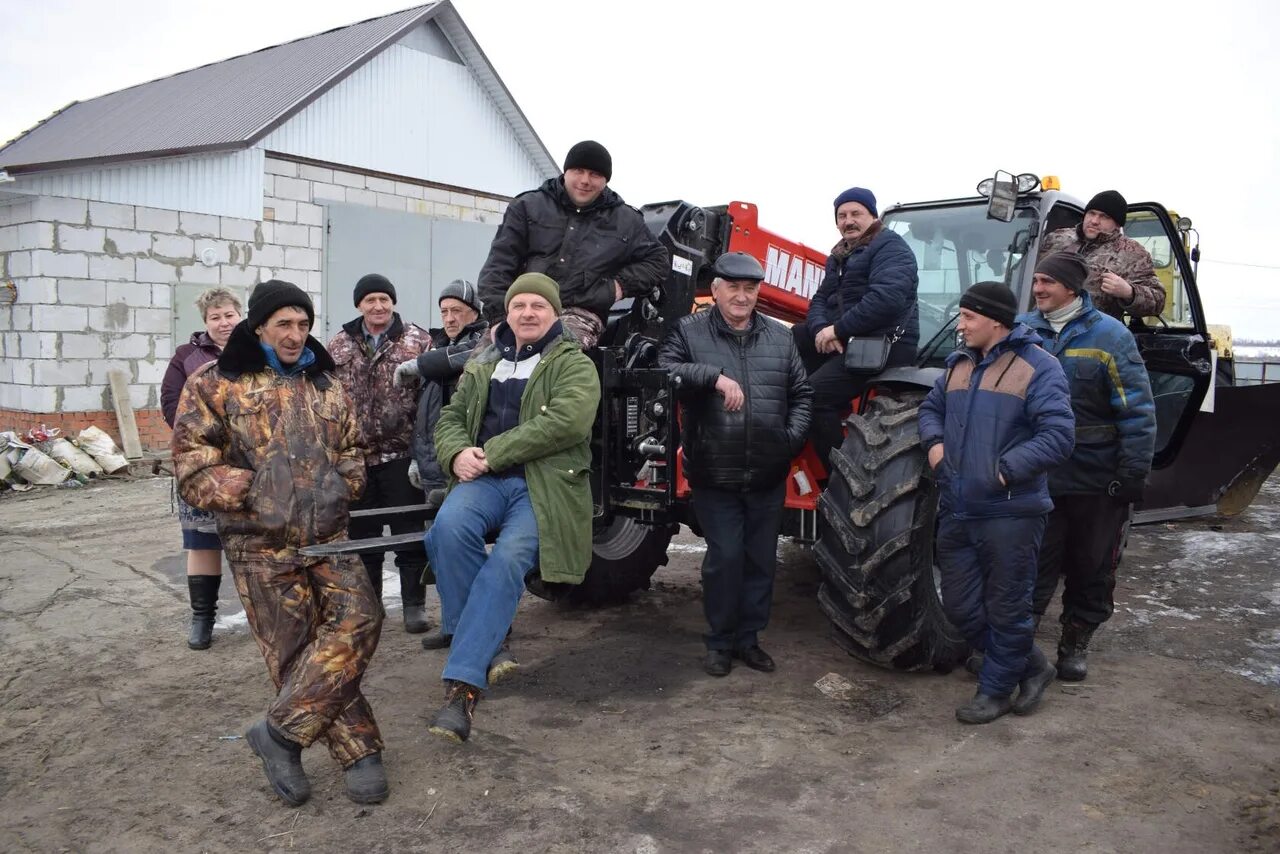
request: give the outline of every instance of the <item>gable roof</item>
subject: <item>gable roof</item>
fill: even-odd
[[[400,38],[427,21],[434,19],[510,124],[532,160],[544,173],[559,174],[558,166],[448,0],[440,1],[375,18],[172,75],[65,107],[0,149],[0,167],[16,173],[203,152],[243,149],[252,146]]]

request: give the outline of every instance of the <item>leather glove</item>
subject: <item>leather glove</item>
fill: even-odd
[[[396,368],[393,377],[393,385],[396,387],[404,387],[413,384],[419,376],[419,370],[416,357],[399,364]]]
[[[416,460],[411,460],[407,472],[407,476],[409,481],[414,488],[419,490],[423,489],[418,464]]]
[[[1146,485],[1145,478],[1141,480],[1114,480],[1109,483],[1107,489],[1107,494],[1122,503],[1135,503],[1142,499]]]

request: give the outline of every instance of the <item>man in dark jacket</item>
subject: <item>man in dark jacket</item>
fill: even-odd
[[[504,294],[516,277],[525,272],[542,272],[559,283],[564,312],[560,320],[575,334],[585,350],[596,346],[612,305],[621,298],[646,296],[665,281],[670,268],[670,256],[649,231],[639,211],[626,205],[614,191],[606,186],[612,175],[611,154],[596,141],[583,141],[573,146],[565,159],[563,175],[546,181],[538,189],[521,194],[510,203],[479,276],[479,288],[487,319],[492,326],[503,319]]]
[[[702,568],[704,610],[709,626],[705,671],[715,677],[729,674],[735,656],[754,669],[771,673],[775,661],[759,646],[758,635],[766,628],[770,613],[778,536],[791,458],[803,447],[810,423],[812,392],[790,331],[754,310],[765,271],[754,257],[742,252],[725,253],[715,262],[712,289],[716,307],[681,319],[663,343],[658,364],[670,371],[682,399],[685,471],[693,491],[692,504],[708,546]]]
[[[842,442],[842,417],[849,409],[851,400],[861,394],[870,375],[849,372],[843,362],[845,342],[852,336],[887,336],[892,342],[887,367],[910,364],[915,357],[919,334],[917,299],[918,275],[915,255],[898,233],[885,229],[878,217],[875,196],[866,188],[854,187],[843,192],[834,200],[836,223],[842,237],[829,254],[824,280],[811,301],[805,322],[792,327],[814,391],[813,437],[815,450],[824,466],[829,464],[830,451]]]
[[[955,712],[963,723],[987,723],[1010,711],[1026,715],[1036,708],[1055,673],[1035,643],[1031,604],[1039,548],[1051,507],[1047,474],[1070,456],[1074,424],[1066,378],[1058,362],[1038,346],[1040,339],[1026,326],[1015,323],[1016,300],[1011,290],[1000,282],[980,282],[961,296],[958,328],[966,345],[949,355],[946,369],[920,408],[920,440],[939,484],[940,502],[936,552],[941,571],[942,600],[949,619],[976,650],[985,653],[974,698]],[[1016,701],[1010,700],[1015,686],[1020,690]]]
[[[1086,287],[1088,267],[1075,253],[1059,253],[1040,260],[1032,280],[1037,309],[1020,318],[1043,339],[1044,348],[1059,359],[1069,380],[1075,417],[1075,447],[1070,461],[1053,472],[1048,486],[1054,502],[1040,556],[1039,574],[1033,607],[1038,621],[1055,594],[1060,574],[1064,579],[1061,639],[1058,646],[1058,676],[1065,681],[1082,681],[1087,675],[1087,647],[1096,628],[1111,616],[1119,551],[1133,503],[1141,498],[1154,453],[1156,430],[1155,409],[1147,371],[1132,335],[1121,322],[1095,308]]]
[[[365,487],[365,470],[359,430],[350,402],[333,375],[335,365],[324,347],[308,334],[315,315],[310,298],[293,284],[274,280],[259,284],[249,296],[247,319],[236,327],[217,362],[203,366],[188,381],[180,399],[171,445],[179,492],[190,505],[213,512],[248,622],[278,692],[265,718],[253,725],[245,736],[278,796],[293,807],[307,801],[311,789],[300,760],[302,749],[321,739],[345,770],[348,796],[359,803],[384,800],[388,787],[380,756],[383,744],[370,707],[359,686],[379,640],[382,612],[363,567],[353,557],[309,558],[299,554],[302,547],[346,539],[349,504]]]
[[[415,358],[431,345],[426,329],[404,322],[394,308],[397,294],[392,283],[382,275],[374,273],[363,276],[354,287],[353,300],[361,315],[345,324],[329,343],[339,379],[353,402],[366,448],[367,486],[364,496],[352,505],[352,511],[421,504],[424,499],[421,490],[411,484],[407,474],[411,460],[410,445],[416,402],[416,389],[395,387],[393,378],[397,368],[404,360]],[[400,580],[405,632],[417,634],[427,631],[424,583],[425,554],[420,547],[409,546],[394,552]],[[380,537],[385,523],[381,519],[352,518],[349,533],[352,539]],[[382,575],[385,552],[360,554],[378,598],[382,596]],[[420,531],[419,521],[394,516],[390,523],[393,534]]]

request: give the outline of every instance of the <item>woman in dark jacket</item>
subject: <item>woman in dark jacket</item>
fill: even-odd
[[[203,650],[210,646],[221,579],[221,544],[216,533],[201,531],[200,526],[213,526],[213,514],[191,507],[178,496],[177,501],[184,548],[187,552],[187,572],[192,614],[188,645],[192,649]],[[179,400],[187,378],[203,365],[217,359],[235,327],[241,320],[241,302],[231,291],[225,288],[211,288],[201,293],[195,303],[205,321],[205,331],[192,334],[190,342],[177,348],[169,364],[161,386],[161,409],[166,422],[173,426]]]

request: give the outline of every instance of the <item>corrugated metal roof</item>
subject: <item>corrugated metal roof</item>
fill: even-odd
[[[211,64],[65,107],[0,150],[0,167],[18,172],[104,162],[246,147],[253,144],[417,25],[443,12],[455,34],[461,22],[448,0],[431,3]],[[474,69],[509,116],[525,119],[481,53],[482,67]],[[555,162],[525,120],[517,131],[526,145],[555,167]],[[472,61],[479,49],[473,44],[462,52]]]

